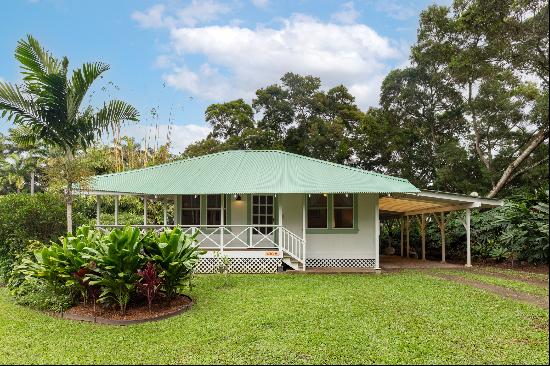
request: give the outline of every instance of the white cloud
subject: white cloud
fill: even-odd
[[[176,26],[180,26],[193,27],[199,24],[207,23],[216,20],[220,16],[228,13],[232,10],[225,4],[212,0],[193,0],[187,6],[180,8],[168,8],[161,4],[155,5],[144,11],[136,11],[132,13],[132,18],[137,21],[139,25],[145,28],[170,28]]]
[[[269,0],[251,0],[252,4],[257,7],[260,8],[266,8],[269,4]]]
[[[283,74],[288,71],[319,76],[327,88],[343,83],[355,93],[358,104],[364,107],[378,104],[377,96],[382,78],[390,70],[386,63],[390,60],[399,61],[406,57],[399,48],[388,39],[379,35],[371,28],[362,24],[342,25],[322,22],[312,17],[296,14],[287,19],[282,19],[279,27],[269,27],[259,26],[254,29],[238,26],[174,27],[170,29],[171,45],[175,56],[180,58],[179,65],[164,74],[164,78],[168,85],[194,94],[210,100],[220,101],[241,98],[251,99],[256,89],[278,81]],[[200,66],[194,68],[180,60],[190,55],[198,55],[207,60]]]
[[[159,28],[173,25],[173,21],[168,19],[164,16],[165,6],[161,4],[153,6],[147,10],[143,12],[137,11],[133,11],[132,18],[137,21],[140,26],[146,28]]]
[[[401,2],[393,0],[378,0],[376,3],[376,10],[386,13],[390,17],[399,20],[404,20],[409,19],[417,15],[418,12],[419,11],[406,2]]]
[[[346,24],[351,24],[355,23],[360,14],[355,8],[353,2],[347,2],[342,5],[342,10],[332,15],[331,19],[337,23]]]
[[[143,139],[147,134],[148,146],[153,146],[155,143],[155,136],[157,136],[158,144],[160,145],[166,143],[169,129],[171,129],[171,139],[172,143],[171,152],[177,154],[183,152],[188,145],[206,137],[211,130],[209,127],[194,124],[178,125],[158,124],[158,133],[156,126],[148,126],[133,124],[122,127],[122,135],[127,135],[135,138],[138,143],[143,144]]]

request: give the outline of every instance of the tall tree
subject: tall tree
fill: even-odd
[[[81,68],[73,69],[72,76],[68,76],[68,60],[66,56],[60,60],[55,58],[40,45],[30,34],[27,38],[19,41],[15,51],[15,58],[20,62],[23,78],[23,86],[0,82],[0,109],[3,115],[17,124],[25,126],[32,132],[24,138],[29,142],[42,140],[45,144],[61,151],[67,162],[66,167],[73,167],[74,155],[80,149],[85,149],[94,143],[98,135],[120,122],[127,120],[138,121],[138,112],[134,107],[120,100],[111,100],[96,111],[90,106],[83,108],[82,104],[86,94],[94,82],[109,69],[108,65],[100,62],[83,64]],[[64,192],[67,209],[67,230],[72,233],[72,209],[74,184],[78,183],[79,176],[66,171]]]
[[[545,162],[548,158],[537,159],[540,148],[547,151],[548,127],[548,2],[540,0],[490,0],[456,0],[451,8],[447,7],[432,6],[422,13],[417,42],[413,48],[413,63],[428,57],[437,63],[444,73],[450,77],[450,84],[463,96],[464,116],[469,125],[471,145],[491,182],[491,186],[487,189],[489,197],[494,197],[515,177]]]

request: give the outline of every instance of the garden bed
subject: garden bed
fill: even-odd
[[[100,306],[96,306],[95,313],[93,304],[88,303],[86,305],[82,303],[69,309],[65,312],[61,313],[55,313],[56,316],[66,319],[81,321],[85,321],[103,324],[120,325],[127,325],[160,320],[181,314],[192,306],[194,302],[189,296],[181,295],[169,302],[163,301],[153,304],[150,312],[146,302],[142,302],[128,308],[125,315],[122,315],[118,308],[104,308]]]

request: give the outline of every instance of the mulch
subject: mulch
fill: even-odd
[[[181,295],[171,301],[162,300],[153,304],[150,312],[146,302],[142,301],[127,308],[125,316],[123,315],[118,307],[110,307],[106,308],[98,305],[94,308],[93,303],[82,303],[75,306],[62,313],[55,313],[56,316],[66,319],[91,322],[103,324],[120,325],[127,325],[160,320],[178,315],[189,309],[194,303],[192,299],[185,295]]]

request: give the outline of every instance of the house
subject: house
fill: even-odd
[[[409,256],[409,230],[411,218],[418,217],[422,233],[422,258],[425,259],[425,228],[427,220],[436,218],[442,231],[442,260],[445,261],[445,227],[444,212],[464,210],[467,236],[467,265],[470,265],[470,209],[489,208],[503,204],[499,201],[464,195],[419,190],[407,180],[281,151],[227,151],[125,172],[97,176],[92,179],[89,191],[81,193],[98,195],[97,226],[107,228],[122,226],[118,221],[118,204],[120,195],[137,195],[144,199],[144,222],[140,227],[153,229],[178,225],[191,234],[196,234],[199,246],[207,250],[198,267],[197,272],[213,272],[218,262],[217,255],[222,254],[231,258],[231,270],[235,272],[274,272],[282,267],[303,270],[309,267],[343,267],[380,268],[379,237],[381,219],[401,220],[401,256]],[[99,221],[101,205],[100,196],[115,195],[115,224],[103,224]],[[151,200],[164,201],[164,225],[150,225],[147,221],[147,203]],[[168,206],[173,207],[173,222],[168,223]]]

